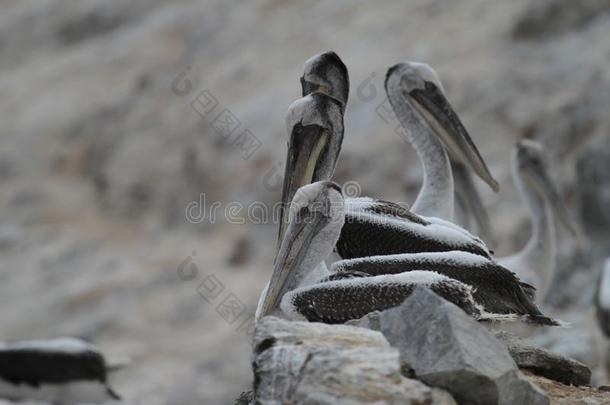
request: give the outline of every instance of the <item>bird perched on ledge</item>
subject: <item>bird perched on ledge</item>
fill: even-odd
[[[405,254],[393,256],[379,256],[340,261],[333,265],[333,272],[321,279],[312,281],[308,276],[328,255],[337,241],[346,222],[352,220],[345,212],[346,206],[339,186],[329,181],[323,181],[301,187],[295,194],[289,213],[289,222],[274,267],[270,282],[261,296],[257,310],[257,317],[280,313],[289,318],[332,323],[341,323],[361,317],[372,311],[385,309],[399,305],[419,285],[425,286],[461,308],[477,320],[504,321],[520,320],[529,323],[545,325],[559,325],[557,321],[543,315],[523,289],[532,288],[523,284],[509,271],[482,256],[464,252],[428,253]],[[360,213],[355,211],[352,216],[357,217]]]
[[[511,272],[493,262],[490,251],[482,241],[457,225],[435,216],[423,217],[397,204],[367,197],[344,199],[340,188],[331,181],[343,140],[343,115],[348,92],[347,70],[336,54],[330,52],[308,60],[301,82],[305,96],[291,104],[287,115],[288,149],[282,196],[282,219],[272,277],[260,297],[256,318],[280,312],[287,317],[334,323],[340,323],[400,304],[418,285],[423,285],[452,302],[479,320],[515,320],[544,325],[559,325],[558,321],[544,316],[532,301],[533,287],[522,282]],[[435,136],[418,131],[413,141],[425,152],[435,151],[436,155],[422,158],[424,165],[440,159],[444,164],[432,173],[443,181],[423,184],[420,210],[450,217],[453,212],[453,185],[447,153],[437,137],[442,138],[462,160],[469,163],[475,172],[493,188],[498,186],[468,135],[438,88],[437,80],[427,80],[430,72],[419,65],[401,64],[391,68],[386,79],[386,87],[395,109],[405,117],[403,124],[438,128]],[[323,262],[334,249],[343,260],[334,264],[330,273]],[[411,101],[408,108],[397,97],[407,92]]]

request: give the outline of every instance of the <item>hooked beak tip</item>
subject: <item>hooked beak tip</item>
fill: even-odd
[[[492,190],[496,193],[498,193],[500,189],[499,184],[495,179],[491,178],[489,182],[488,183]]]

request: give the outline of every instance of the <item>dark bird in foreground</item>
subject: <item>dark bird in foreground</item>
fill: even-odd
[[[120,400],[120,396],[110,387],[107,381],[108,366],[103,355],[93,346],[81,340],[72,338],[58,338],[60,339],[0,343],[0,397],[12,400],[37,400],[59,405],[94,404],[104,403],[111,400]]]

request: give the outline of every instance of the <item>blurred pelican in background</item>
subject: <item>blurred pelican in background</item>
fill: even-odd
[[[568,214],[561,196],[555,183],[549,174],[548,163],[541,144],[532,140],[525,139],[516,144],[512,152],[511,159],[511,166],[513,179],[525,204],[529,208],[532,225],[532,234],[528,242],[522,250],[512,255],[497,259],[500,264],[513,271],[524,281],[536,287],[536,302],[542,303],[549,291],[549,287],[555,275],[557,248],[555,221],[562,223],[574,236],[577,232]]]

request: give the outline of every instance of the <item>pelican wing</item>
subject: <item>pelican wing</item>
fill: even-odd
[[[530,297],[534,290],[532,286],[522,282],[510,271],[492,261],[480,256],[466,252],[452,251],[446,252],[403,254],[344,260],[334,263],[331,270],[333,274],[360,274],[365,273],[371,276],[387,274],[396,274],[413,271],[422,270],[432,271],[474,287],[473,297],[487,312],[499,314],[542,315]]]
[[[353,274],[346,274],[344,279],[337,277],[331,281],[323,282],[291,291],[283,297],[281,307],[284,313],[295,318],[304,317],[309,321],[329,323],[343,323],[352,319],[357,319],[373,311],[380,311],[400,305],[413,291],[419,284],[428,287],[433,291],[449,301],[457,305],[469,314],[478,317],[480,312],[472,297],[472,288],[456,280],[453,280],[436,273],[424,271],[416,271],[408,273],[369,277],[353,276]]]
[[[345,259],[406,253],[431,252],[442,252],[459,250],[490,258],[490,252],[482,241],[456,225],[436,218],[422,218],[399,206],[394,206],[379,200],[372,200],[368,207],[351,204],[346,204],[346,219],[336,246],[339,255]]]

